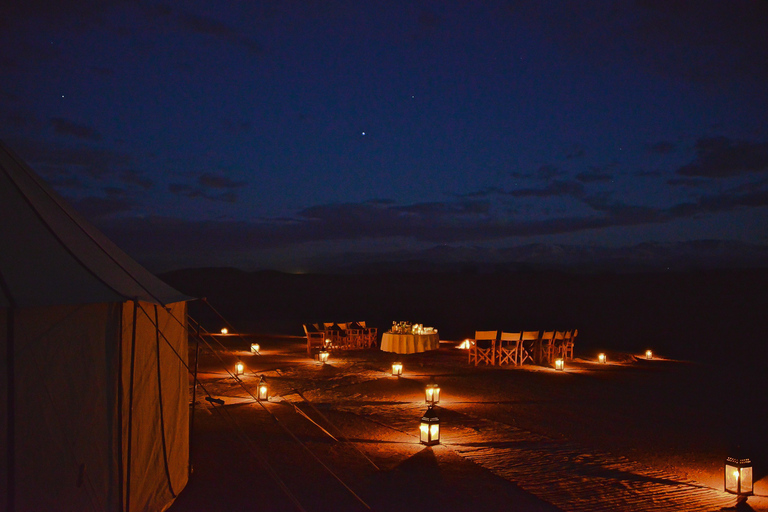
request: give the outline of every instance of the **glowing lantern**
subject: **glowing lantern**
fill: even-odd
[[[255,354],[258,354],[260,350],[260,345],[256,343],[252,343],[250,347],[251,352]]]
[[[736,456],[728,456],[725,461],[724,468],[724,491],[741,496],[748,496],[753,494],[753,477],[752,464],[749,458],[743,457],[741,453]]]
[[[225,327],[221,329],[221,334],[225,334],[224,335],[228,334],[228,329]]]
[[[401,376],[402,374],[403,368],[403,364],[400,362],[394,362],[392,365],[392,375],[395,376]]]
[[[606,361],[606,356],[603,352],[598,355],[598,359],[599,363],[604,364]]]
[[[430,406],[422,418],[420,425],[420,442],[428,446],[432,445],[439,444],[440,440],[440,431],[439,420],[432,406]]]
[[[647,359],[649,360],[653,358],[653,354],[652,350],[646,350],[645,354],[646,358]]]
[[[425,400],[427,404],[432,405],[439,403],[440,399],[440,388],[437,383],[431,382],[426,385],[425,392]]]
[[[324,364],[328,361],[329,353],[325,348],[321,348],[320,350],[315,353],[315,361],[319,364]]]
[[[258,384],[257,393],[257,399],[260,401],[268,401],[268,386],[263,376],[261,376]]]
[[[235,374],[238,375],[243,375],[244,373],[244,365],[242,361],[238,361],[235,366]]]
[[[564,360],[561,358],[559,358],[555,360],[555,369],[560,371],[564,370]]]
[[[471,341],[468,339],[466,340],[465,340],[460,344],[458,348],[461,349],[470,349],[471,345]]]

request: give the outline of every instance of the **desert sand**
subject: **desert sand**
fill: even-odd
[[[729,365],[669,359],[663,353],[647,361],[639,354],[608,351],[608,364],[601,365],[577,343],[574,358],[563,371],[536,365],[494,367],[468,365],[466,351],[456,348],[461,340],[441,340],[439,350],[401,356],[373,349],[334,352],[324,366],[307,357],[305,341],[297,336],[257,336],[250,338],[228,337],[201,349],[191,457],[194,471],[170,511],[356,511],[449,510],[453,511],[552,510],[692,510],[711,511],[737,508],[736,496],[723,492],[723,461],[735,439],[753,451],[755,463],[755,495],[737,507],[744,510],[768,510],[768,472],[765,463],[765,415],[758,407],[745,410],[742,404],[755,404],[754,400],[732,400],[733,392],[758,396],[754,389],[739,389]],[[418,443],[419,422],[426,409],[423,387],[433,378],[441,387],[441,401],[435,408],[441,424],[441,444],[429,447]],[[261,375],[269,385],[270,400],[258,402],[253,398]],[[402,377],[391,376],[391,363],[397,359],[405,364]],[[245,364],[245,373],[237,379],[231,374],[238,359]],[[261,354],[253,355],[247,350],[252,341],[261,344]],[[222,400],[223,406],[205,401],[206,395]]]

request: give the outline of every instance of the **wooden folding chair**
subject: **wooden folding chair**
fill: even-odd
[[[366,347],[366,340],[365,340],[362,326],[357,322],[351,322],[346,325],[346,334],[348,339],[348,343],[350,348],[354,348],[361,349]]]
[[[555,331],[545,331],[541,334],[541,338],[539,342],[539,355],[538,359],[541,364],[551,364],[554,359],[554,343]]]
[[[502,331],[500,335],[497,360],[499,365],[508,364],[519,365],[520,355],[520,348],[522,332],[504,332]]]
[[[569,330],[567,334],[565,331],[556,331],[553,342],[553,354],[552,356],[554,359],[561,358],[565,359],[564,353],[565,349],[565,343],[566,335],[571,335]]]
[[[469,363],[471,363],[474,358],[474,363],[476,367],[480,362],[490,365],[494,365],[496,339],[498,331],[475,331],[475,337],[469,351]]]
[[[566,332],[564,341],[562,358],[572,360],[573,358],[575,339],[578,333],[578,329],[574,329],[571,333],[571,331]]]
[[[303,324],[304,329],[307,340],[307,349],[308,355],[312,356],[315,349],[322,349],[325,345],[326,334],[324,330],[320,330],[312,325]]]
[[[378,346],[378,336],[376,327],[367,327],[365,322],[360,322],[364,329],[364,333],[366,338],[367,346],[370,348],[374,348]]]
[[[520,366],[528,360],[535,364],[536,362],[536,354],[539,338],[540,331],[523,331],[521,337],[519,362]]]

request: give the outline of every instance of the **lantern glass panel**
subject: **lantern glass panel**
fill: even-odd
[[[235,371],[236,375],[242,375],[244,372],[244,365],[242,362],[238,362],[235,366]]]
[[[563,370],[564,368],[564,363],[563,359],[557,359],[555,362],[555,366],[556,370]]]
[[[651,350],[647,350],[646,353],[646,359],[652,359],[653,355],[652,351]]]
[[[428,435],[429,437],[429,426],[426,422],[422,422],[420,426],[420,442],[425,444],[429,442]]]
[[[256,343],[252,343],[254,344],[251,344],[251,352],[254,353],[258,353],[260,350],[260,345]]]
[[[751,493],[753,488],[752,473],[752,467],[745,467],[740,469],[740,475],[741,479],[740,490],[742,492],[746,492]]]
[[[258,396],[259,400],[267,400],[268,398],[268,389],[266,385],[267,384],[261,384],[258,389]]]
[[[606,361],[606,357],[604,353],[600,353],[598,357],[600,363],[605,363]]]

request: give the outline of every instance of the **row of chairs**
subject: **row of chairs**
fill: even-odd
[[[557,358],[568,359],[573,359],[574,342],[579,330],[575,329],[567,331],[524,331],[514,332],[484,331],[476,331],[474,340],[470,340],[469,353],[469,364],[475,364],[502,365],[509,364],[520,366],[527,362],[534,364],[546,364],[551,365]]]
[[[358,322],[302,324],[307,338],[307,351],[311,356],[315,349],[325,348],[330,351],[335,350],[344,350],[370,348],[377,346],[378,331],[376,327],[367,327],[365,321]]]

